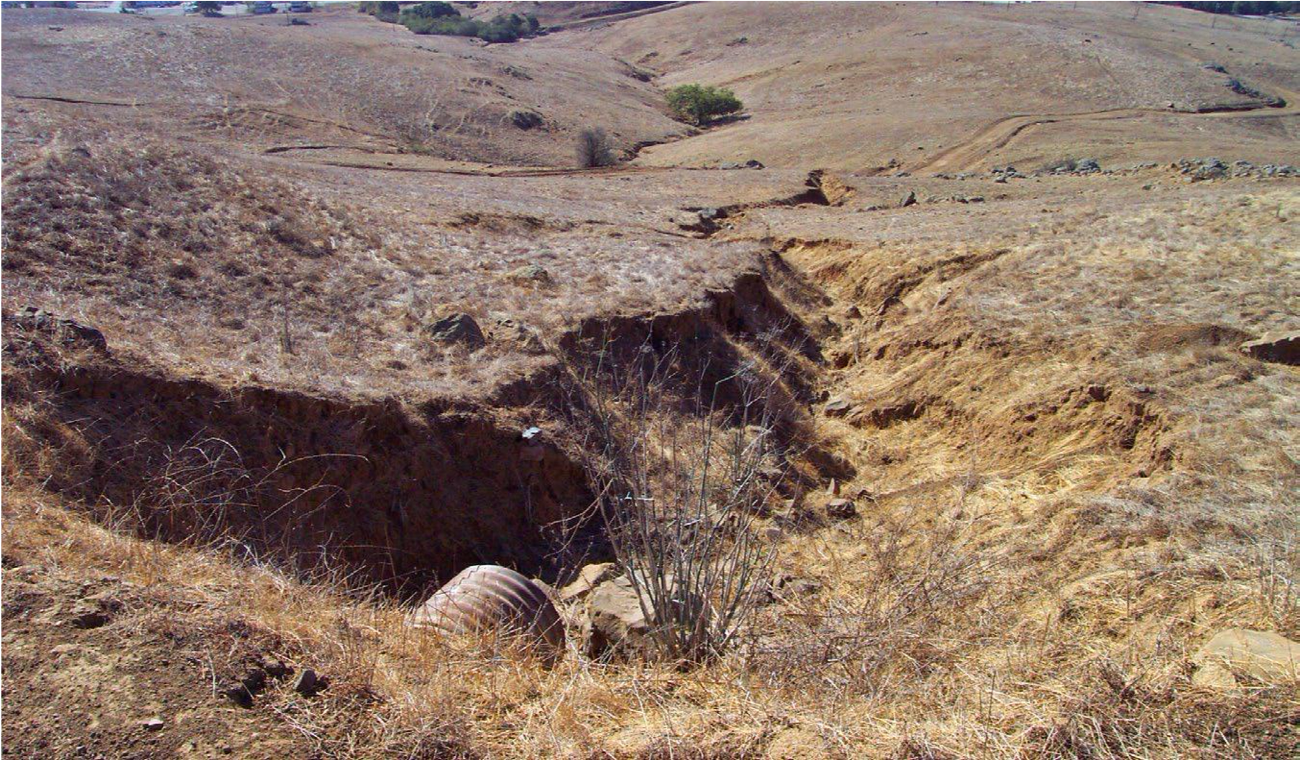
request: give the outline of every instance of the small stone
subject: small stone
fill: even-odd
[[[513,270],[506,274],[506,279],[517,283],[526,282],[530,282],[542,284],[551,282],[551,277],[547,269],[537,264],[534,263],[521,266]]]
[[[226,688],[223,693],[229,699],[240,707],[248,708],[253,706],[253,697],[264,688],[266,680],[266,672],[260,668],[252,668],[240,682]]]
[[[304,668],[298,675],[293,684],[293,689],[299,694],[310,697],[316,694],[321,686],[320,680],[314,670],[310,668]]]
[[[268,656],[264,656],[257,661],[261,669],[265,671],[268,676],[278,679],[286,676],[291,671],[283,662],[275,658]]]
[[[819,592],[822,588],[822,583],[814,579],[799,577],[783,572],[777,574],[773,586],[785,595],[810,596]]]
[[[826,503],[826,512],[829,517],[840,519],[845,519],[850,518],[856,515],[856,507],[853,501],[845,498],[835,498]]]
[[[143,721],[141,725],[147,730],[152,731],[159,730],[164,727],[165,723],[161,717],[155,716]]]
[[[841,397],[836,397],[829,400],[824,407],[824,411],[827,416],[834,417],[844,416],[850,410],[850,405],[848,401]]]
[[[900,207],[908,207],[917,203],[917,198],[914,190],[909,192],[900,202]]]

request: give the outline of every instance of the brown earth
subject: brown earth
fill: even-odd
[[[671,4],[646,10],[564,3],[539,8],[560,31],[508,46],[412,34],[341,7],[314,13],[305,28],[274,18],[154,18],[53,10],[4,10],[3,189],[4,752],[21,756],[474,757],[1291,757],[1300,749],[1295,682],[1254,682],[1227,692],[1195,684],[1193,653],[1220,629],[1243,626],[1300,638],[1296,368],[1243,355],[1240,343],[1300,327],[1297,178],[1262,174],[1259,165],[1295,162],[1299,65],[1290,21],[1229,18],[1152,5]],[[553,667],[501,643],[437,636],[403,624],[412,604],[467,564],[497,561],[562,584],[603,542],[559,529],[589,512],[593,396],[605,367],[676,352],[687,383],[671,389],[681,411],[713,398],[734,411],[744,378],[770,379],[781,403],[778,500],[760,522],[791,590],[757,612],[742,647],[693,671],[652,663],[594,664],[572,651]],[[733,87],[748,106],[743,118],[699,132],[668,118],[659,88],[694,81]],[[610,131],[636,161],[601,170],[572,169],[573,135],[592,124]],[[1213,156],[1257,164],[1200,181],[1171,162]],[[456,314],[476,320],[483,341],[443,341],[437,327]],[[1045,162],[1095,157],[1104,171],[1086,175],[1034,173]],[[270,673],[244,708],[222,693],[256,669]],[[1225,87],[1229,75],[1288,102],[1276,108]],[[826,520],[831,490],[856,503],[854,517]],[[304,667],[328,678],[318,695],[292,689]],[[542,113],[544,127],[522,131],[509,118],[517,107]],[[531,10],[532,3],[477,4],[474,15]],[[766,169],[704,169],[756,157]]]

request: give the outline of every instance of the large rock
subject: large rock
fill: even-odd
[[[598,586],[606,581],[611,580],[618,574],[617,566],[613,562],[590,564],[584,566],[575,580],[561,589],[559,596],[562,601],[567,602],[582,599]]]
[[[1300,365],[1300,330],[1292,333],[1267,335],[1257,340],[1246,342],[1241,345],[1241,350],[1248,355],[1259,360],[1281,363],[1293,366]]]
[[[637,591],[625,575],[599,584],[589,595],[581,627],[581,642],[583,653],[592,658],[612,658],[651,657],[657,649],[651,637],[653,611],[648,619],[641,606]],[[651,607],[647,599],[646,609]]]
[[[1268,684],[1293,682],[1300,677],[1300,644],[1275,633],[1236,628],[1217,633],[1192,659],[1199,666],[1192,679],[1197,685],[1231,688],[1238,685],[1238,675],[1243,675],[1253,680]]]
[[[648,595],[644,599],[644,611],[636,590],[627,576],[622,575],[597,585],[588,597],[581,621],[581,649],[588,657],[606,659],[652,659],[660,653],[659,647],[652,635],[663,623],[656,621],[654,607]],[[687,605],[686,592],[677,590],[672,598],[676,604]],[[675,583],[670,573],[663,581],[670,590]],[[697,598],[688,606],[696,608],[703,606],[702,601]],[[648,584],[642,583],[641,593],[645,595]]]
[[[478,324],[470,315],[463,313],[455,313],[437,320],[425,327],[425,331],[433,340],[443,343],[463,345],[472,348],[477,348],[485,345],[485,338]]]

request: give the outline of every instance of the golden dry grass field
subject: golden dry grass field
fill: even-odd
[[[9,8],[3,9],[3,545],[3,752],[6,757],[817,758],[1290,758],[1300,755],[1300,663],[1235,661],[1218,675],[1201,651],[1219,633],[1242,628],[1300,641],[1300,381],[1293,356],[1248,354],[1241,344],[1300,331],[1300,24],[1289,18],[1239,18],[1145,3],[553,3],[455,3],[463,14],[536,13],[550,33],[506,44],[413,33],[340,4],[317,9],[294,26],[283,15],[209,17]],[[716,519],[720,543],[751,535],[764,563],[730,645],[697,662],[587,656],[581,602],[556,601],[569,626],[564,656],[549,660],[508,635],[454,635],[409,625],[412,609],[468,564],[506,564],[558,590],[619,545],[602,519],[609,461],[653,461],[639,487],[670,502],[685,473],[727,464],[698,430],[763,450],[752,474],[763,494],[744,515]],[[673,118],[663,92],[685,82],[731,87],[746,105],[738,117],[701,128]],[[607,132],[618,163],[579,169],[574,142],[589,127]],[[712,489],[698,499],[707,522],[730,496]],[[763,419],[749,417],[752,389],[762,388]]]

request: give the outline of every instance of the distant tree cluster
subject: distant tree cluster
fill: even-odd
[[[1270,1],[1240,2],[1222,2],[1183,1],[1168,3],[1170,4],[1195,10],[1219,14],[1242,15],[1277,15],[1300,12],[1300,2],[1268,0]]]
[[[373,16],[382,21],[390,23],[397,23],[401,9],[398,2],[362,2],[358,4],[358,11]]]
[[[743,109],[743,104],[730,89],[718,88],[696,84],[689,84],[672,88],[667,94],[668,105],[677,116],[693,124],[702,125],[719,117],[738,112]]]
[[[491,42],[513,42],[519,39],[536,35],[541,28],[535,16],[514,14],[498,16],[486,22],[461,16],[458,10],[446,2],[422,2],[402,8],[395,2],[364,2],[359,5],[359,10],[391,23],[400,23],[416,34],[424,34],[475,37]]]

